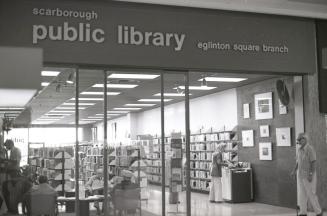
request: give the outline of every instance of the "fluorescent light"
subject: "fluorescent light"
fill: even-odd
[[[57,71],[42,71],[41,74],[41,76],[48,76],[55,77],[61,72]]]
[[[87,106],[91,106],[96,104],[94,103],[79,103],[79,105]],[[75,106],[75,103],[64,103],[61,105],[74,106]]]
[[[162,100],[160,99],[140,99],[137,101],[144,102],[159,102]],[[168,102],[172,100],[173,99],[164,99],[164,102]]]
[[[54,119],[56,118],[40,118],[36,121],[53,121],[62,120],[60,118]]]
[[[139,85],[131,84],[107,84],[107,88],[128,88],[128,89],[137,87]],[[104,87],[104,84],[96,84],[91,87],[102,88]]]
[[[101,98],[79,98],[79,100],[84,101],[88,101],[86,100],[93,101],[102,101],[105,99]],[[70,100],[75,100],[75,98],[71,98]]]
[[[127,111],[119,111],[115,110],[117,111],[107,111],[108,115],[109,113],[113,113],[116,114],[114,113],[118,114],[116,113],[121,114],[125,114],[129,112]]]
[[[98,121],[103,119],[99,119],[95,118],[96,119],[90,118],[86,118],[88,119],[81,119],[81,121]]]
[[[76,111],[70,110],[53,110],[49,112],[53,113],[73,113]]]
[[[114,73],[109,76],[108,77],[108,78],[117,79],[154,79],[160,76],[161,75],[141,74],[122,74]]]
[[[206,77],[204,78],[206,81],[217,82],[240,82],[248,79],[246,78],[236,78],[220,77]],[[197,81],[201,81],[204,79],[202,78]]]
[[[57,107],[54,109],[58,109],[61,110],[59,109],[66,110],[75,110],[75,107]],[[87,108],[85,107],[78,107],[78,109],[79,109],[83,110]]]
[[[28,102],[34,97],[37,91],[38,90],[28,89],[8,89],[0,88],[0,107],[25,107]]]
[[[143,108],[130,107],[128,108],[114,108],[114,110],[139,110]]]
[[[126,104],[123,106],[129,106],[142,107],[150,107],[155,105],[157,104]]]
[[[36,120],[38,121],[33,121],[33,124],[49,124],[54,122],[52,121],[40,121]]]
[[[0,107],[0,110],[23,110],[26,108],[22,107]]]
[[[97,116],[91,116],[93,117],[90,116],[86,118],[100,119],[103,119],[103,117]]]
[[[49,114],[45,114],[45,116],[68,116],[72,114],[64,113],[56,113],[58,114],[54,113],[47,113]]]
[[[107,115],[112,116],[117,116],[123,114],[125,114],[125,112],[123,113],[107,113]],[[96,116],[102,116],[105,114],[96,114]]]
[[[104,95],[104,92],[83,92],[80,94],[85,95]],[[107,95],[114,95],[112,96],[117,95],[118,95],[122,92],[107,92]]]
[[[175,93],[164,93],[164,96],[171,97],[181,97],[185,96],[185,94]],[[161,93],[158,93],[153,96],[161,96]],[[191,95],[193,94],[188,94]]]
[[[51,83],[47,82],[42,82],[41,85],[42,86],[44,87],[49,85]]]
[[[189,86],[189,89],[192,90],[211,90],[216,88],[218,87],[214,87],[202,86]],[[180,86],[178,87],[184,90],[185,88],[185,86]],[[174,89],[176,89],[175,87]]]

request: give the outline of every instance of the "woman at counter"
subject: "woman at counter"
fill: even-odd
[[[219,203],[223,201],[222,196],[222,179],[221,181],[222,173],[222,166],[226,166],[226,165],[223,161],[223,153],[225,152],[226,144],[219,144],[215,152],[213,153],[212,158],[211,168],[210,172],[211,176],[211,181],[209,197],[209,201],[212,202],[217,202]]]

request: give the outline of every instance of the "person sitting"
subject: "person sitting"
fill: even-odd
[[[103,193],[104,180],[103,179],[103,169],[97,169],[96,174],[90,177],[90,178],[86,184],[85,183],[85,188],[88,192],[89,194],[94,195],[100,194]],[[96,208],[98,216],[100,213],[100,206],[98,201],[97,201],[95,202],[94,203],[94,207]]]
[[[27,214],[28,216],[32,214],[31,213],[32,209],[36,208],[41,209],[37,207],[38,205],[42,205],[42,203],[31,203],[33,202],[32,199],[33,196],[42,195],[48,195],[55,198],[54,199],[58,198],[57,197],[57,192],[54,188],[49,185],[47,176],[41,175],[40,175],[38,179],[38,185],[34,185],[24,196],[23,200],[23,207],[24,205],[23,211],[25,214],[25,206],[27,209]],[[40,211],[45,211],[44,206],[42,206],[40,207],[44,209]]]
[[[110,193],[113,198],[114,200],[115,198],[115,194],[116,190],[129,190],[139,188],[138,184],[135,183],[135,177],[133,173],[131,171],[127,170],[123,170],[120,173],[120,177],[121,175],[122,179],[119,183],[115,184],[115,185]],[[135,212],[135,210],[128,210],[128,213],[134,214]],[[130,198],[132,198],[131,196]],[[114,204],[115,206],[115,203]],[[120,213],[121,215],[121,212]]]
[[[39,185],[35,185],[34,188],[33,186],[30,192],[31,195],[38,194],[50,194],[57,195],[57,193],[54,188],[49,185],[47,176],[41,175],[40,175],[38,179]]]
[[[114,192],[116,189],[123,189],[121,190],[127,189],[131,189],[138,188],[138,186],[135,182],[135,177],[133,173],[131,171],[127,170],[122,170],[120,174],[122,178],[122,181],[114,186],[112,191]]]

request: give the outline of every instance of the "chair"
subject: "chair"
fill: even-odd
[[[27,215],[30,216],[46,215],[50,216],[54,216],[58,215],[57,201],[57,197],[56,194],[31,194],[28,199],[27,210]]]
[[[132,214],[135,215],[137,210],[139,210],[139,215],[141,215],[140,188],[134,188],[132,189],[116,189],[114,192],[113,196],[114,214],[115,216],[117,209],[123,215],[127,215],[129,211],[134,211],[136,212]]]

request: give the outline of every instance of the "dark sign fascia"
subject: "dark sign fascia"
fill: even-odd
[[[187,70],[202,70],[214,71],[219,70],[245,72],[305,74],[316,72],[315,45],[315,30],[314,21],[307,19],[298,19],[287,17],[208,10],[194,9],[128,4],[121,4],[97,2],[59,2],[0,0],[0,28],[1,38],[0,45],[40,47],[44,49],[44,61],[48,63],[58,63],[100,65],[112,65],[126,67],[171,68]]]

